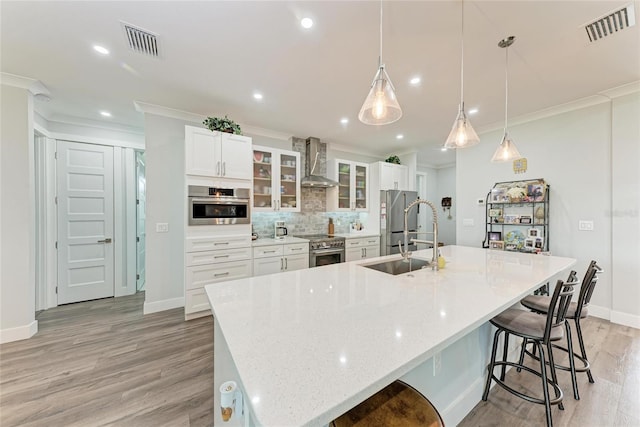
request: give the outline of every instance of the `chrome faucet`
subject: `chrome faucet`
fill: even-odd
[[[417,199],[410,203],[404,210],[404,251],[402,241],[398,241],[401,255],[406,260],[410,259],[411,253],[408,248],[409,242],[416,243],[433,244],[432,269],[438,270],[438,241],[437,237],[438,235],[437,212],[435,205],[430,201],[423,199]],[[421,234],[433,234],[433,241],[421,240],[413,238],[409,241],[408,218],[408,213],[414,206],[420,204],[425,204],[431,207],[433,215],[433,230],[431,233],[427,232]]]

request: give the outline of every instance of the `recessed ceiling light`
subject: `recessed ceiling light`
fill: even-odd
[[[104,117],[112,117],[112,114],[110,112],[106,111],[100,111],[100,114]]]
[[[310,18],[306,17],[301,20],[301,26],[306,29],[308,29],[312,27],[313,25],[313,20]]]
[[[402,134],[398,134],[396,137],[396,139],[400,140],[404,138],[404,135]]]
[[[411,78],[410,83],[412,85],[417,85],[421,82],[421,78],[416,76],[416,77]]]
[[[95,51],[103,55],[107,55],[110,53],[109,50],[103,47],[98,45],[94,45],[93,48]]]
[[[441,150],[441,151],[445,152],[448,151],[446,147],[442,147]]]
[[[343,118],[339,121],[343,124],[348,124],[349,120],[348,118]]]
[[[254,99],[258,100],[262,100],[263,99],[263,95],[261,93],[257,93],[257,92],[253,94]]]
[[[468,111],[469,116],[470,115],[472,115],[478,113],[479,110],[477,108],[473,108]]]

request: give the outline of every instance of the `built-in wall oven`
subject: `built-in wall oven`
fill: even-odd
[[[310,240],[309,257],[309,267],[317,267],[332,264],[345,262],[345,238],[323,235],[304,236],[299,236]]]
[[[188,203],[189,207],[188,220],[188,225],[216,225],[239,224],[249,224],[251,219],[250,214],[250,190],[247,188],[221,188],[189,185],[188,188]]]

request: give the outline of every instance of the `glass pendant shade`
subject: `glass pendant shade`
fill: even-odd
[[[383,64],[378,70],[370,90],[360,110],[358,117],[361,122],[371,125],[383,125],[392,123],[398,120],[402,117],[402,111],[396,98],[393,86],[385,70]]]
[[[502,141],[492,157],[491,162],[503,162],[512,161],[518,159],[522,157],[519,152],[512,140],[509,138],[507,133],[505,131]]]
[[[464,148],[476,145],[480,141],[478,136],[467,117],[464,111],[464,105],[461,103],[458,115],[454,123],[451,131],[444,145],[445,148],[449,149]]]

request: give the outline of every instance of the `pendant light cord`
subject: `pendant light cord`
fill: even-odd
[[[505,125],[504,130],[505,136],[507,132],[507,128],[508,122],[507,124],[508,116],[508,51],[509,47],[508,45],[505,49],[506,54],[505,69]]]
[[[381,67],[383,63],[382,62],[382,30],[383,10],[383,5],[382,0],[380,2],[380,16],[379,37],[380,42],[379,53],[379,67]]]
[[[461,45],[461,90],[460,107],[461,111],[464,110],[464,95],[463,97],[464,91],[464,0],[462,0],[461,17],[461,38],[462,36]]]

